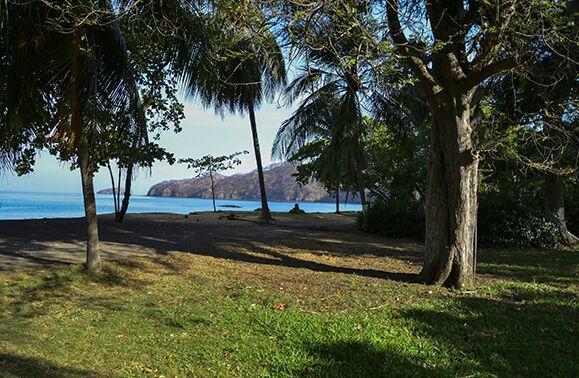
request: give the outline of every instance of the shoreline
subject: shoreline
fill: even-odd
[[[29,219],[76,218],[84,216],[82,194],[59,194],[11,192],[0,194],[0,219],[10,220],[23,219]],[[213,211],[212,199],[206,199],[171,197],[154,197],[132,196],[129,208],[129,213],[141,214],[146,213],[163,213],[186,214],[193,212]],[[335,213],[335,204],[319,202],[280,202],[270,201],[269,206],[271,211],[275,213],[282,213],[290,211],[296,203],[307,213]],[[219,210],[233,212],[243,211],[252,212],[256,209],[261,207],[261,201],[235,200],[215,200]],[[101,195],[96,196],[98,215],[113,213],[115,208],[112,195]],[[362,206],[355,204],[340,204],[341,211],[360,211]]]

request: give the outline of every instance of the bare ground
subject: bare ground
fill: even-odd
[[[274,223],[268,224],[259,223],[256,213],[236,213],[236,220],[227,219],[228,213],[200,213],[191,215],[163,214],[129,214],[124,224],[115,224],[111,215],[99,216],[102,260],[120,259],[125,260],[140,257],[154,257],[167,255],[198,259],[202,264],[221,262],[233,263],[238,271],[267,274],[267,267],[295,268],[294,272],[323,272],[340,273],[378,279],[389,279],[405,282],[413,282],[420,267],[421,247],[418,243],[390,240],[357,231],[354,217],[346,215],[324,214],[293,215],[276,214]],[[85,254],[84,219],[53,219],[14,221],[0,221],[0,271],[21,271],[44,266],[83,263]]]

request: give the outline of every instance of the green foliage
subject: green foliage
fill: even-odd
[[[206,107],[213,107],[218,114],[227,111],[242,114],[252,108],[258,108],[264,100],[273,100],[275,95],[286,85],[286,69],[284,57],[275,37],[258,5],[244,0],[240,2],[216,1],[207,16],[207,32],[204,36],[205,42],[203,46],[189,53],[178,53],[184,57],[174,62],[175,66],[182,74],[181,78],[187,96],[198,98]]]
[[[384,107],[380,119],[368,120],[369,130],[364,142],[364,148],[367,158],[367,163],[365,174],[369,187],[374,188],[373,195],[380,200],[385,198],[405,201],[416,196],[425,197],[426,166],[428,142],[426,124],[428,117],[421,117],[415,112],[416,121],[414,122],[403,115],[403,111],[395,110],[390,107]]]
[[[561,234],[555,225],[544,217],[541,198],[542,194],[540,186],[532,185],[537,178],[532,176],[522,183],[518,183],[509,187],[505,182],[500,183],[500,190],[493,190],[487,185],[483,185],[479,195],[478,224],[478,242],[481,247],[488,247],[549,248],[558,248],[561,244]],[[361,229],[367,232],[393,237],[411,238],[422,241],[424,237],[424,203],[410,197],[405,198],[377,199],[369,207],[367,213],[358,215],[358,223]],[[534,186],[535,190],[528,190]]]
[[[187,164],[187,169],[193,169],[197,177],[199,177],[207,173],[218,173],[232,169],[241,164],[240,155],[244,155],[250,153],[247,151],[242,151],[227,155],[215,157],[208,155],[198,159],[190,158],[184,159],[180,159],[178,163]]]
[[[420,240],[424,239],[425,222],[424,205],[421,201],[415,200],[409,200],[405,201],[392,199],[382,199],[374,201],[370,204],[366,212],[361,212],[358,216],[358,225],[363,231],[395,238],[408,238]]]
[[[490,191],[479,193],[478,241],[481,246],[507,246],[523,248],[558,248],[561,243],[561,236],[557,227],[543,216],[542,202],[535,192],[527,195],[522,187],[517,185],[513,189],[521,192],[513,192],[504,187],[501,192]]]
[[[299,105],[290,118],[283,122],[278,131],[273,144],[272,155],[279,159],[283,158],[297,162],[302,166],[298,169],[300,180],[305,181],[314,178],[323,183],[330,192],[334,192],[337,186],[350,189],[355,188],[359,195],[365,188],[363,174],[366,159],[362,146],[368,124],[366,117],[370,112],[377,78],[386,77],[386,66],[377,52],[375,37],[367,31],[375,27],[368,2],[343,1],[340,5],[323,9],[323,17],[308,18],[294,8],[294,20],[288,28],[288,37],[296,48],[300,63],[296,77],[286,88],[286,98],[289,103],[299,100]],[[395,82],[397,72],[393,69],[388,72],[388,78]]]
[[[128,110],[134,92],[128,68],[128,56],[123,36],[112,3],[80,0],[60,6],[49,1],[9,2],[6,8],[7,21],[2,24],[2,37],[4,69],[5,76],[2,83],[6,92],[14,94],[5,97],[7,124],[21,126],[20,138],[15,145],[14,138],[2,137],[3,142],[10,149],[19,143],[27,152],[14,157],[21,158],[18,164],[19,173],[29,172],[34,159],[30,152],[34,149],[47,148],[65,162],[74,160],[80,139],[95,147],[100,139],[100,134],[113,120],[115,114],[132,113]],[[79,125],[72,122],[73,103],[77,103],[82,120]],[[97,167],[100,149],[96,147],[91,160],[92,169]],[[7,135],[14,135],[15,129],[9,127]],[[23,106],[29,106],[29,110],[24,111]]]

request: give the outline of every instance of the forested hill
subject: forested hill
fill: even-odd
[[[324,188],[320,183],[316,182],[301,187],[292,175],[295,171],[295,167],[290,164],[275,164],[267,167],[264,172],[266,184],[268,199],[272,201],[321,202],[331,202],[336,201]],[[230,176],[214,175],[216,198],[221,199],[246,200],[260,200],[260,194],[257,176],[257,171],[244,174],[238,174]],[[165,181],[151,187],[146,196],[161,197],[200,198],[211,198],[211,193],[209,177],[205,176],[201,178]]]

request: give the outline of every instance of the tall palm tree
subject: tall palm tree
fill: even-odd
[[[165,104],[153,105],[161,97],[168,102],[175,101],[175,93],[168,93],[167,89],[173,92],[174,78],[180,76],[186,83],[191,73],[191,67],[198,67],[209,63],[199,58],[204,57],[211,39],[209,35],[213,30],[207,16],[202,11],[207,2],[195,0],[119,0],[118,2],[123,10],[125,19],[131,20],[123,24],[127,36],[131,60],[141,60],[133,63],[142,69],[133,73],[134,83],[141,84],[139,88],[133,84],[131,120],[133,126],[129,143],[131,147],[121,164],[124,169],[125,179],[123,199],[116,198],[115,222],[122,223],[128,208],[131,195],[132,180],[137,167],[150,165],[150,157],[139,160],[143,146],[150,150],[151,146],[148,140],[148,128],[153,126],[147,116],[151,108],[158,107],[153,112],[156,118],[163,119],[164,128],[170,123],[176,125],[180,120],[180,113]],[[151,153],[160,159],[168,156],[161,148],[155,148],[156,152]],[[164,109],[171,114],[159,114],[158,109]],[[139,89],[150,89],[141,95]],[[119,189],[117,193],[120,198],[120,178]]]
[[[272,100],[275,95],[286,83],[286,70],[282,52],[258,7],[249,1],[236,4],[225,2],[225,6],[216,12],[214,25],[216,25],[211,40],[204,49],[191,60],[181,65],[188,94],[199,98],[205,106],[213,106],[218,113],[229,112],[249,115],[260,190],[262,218],[267,222],[272,219],[268,205],[255,110],[260,107],[264,99]]]
[[[361,143],[364,132],[363,116],[370,101],[370,92],[373,67],[370,61],[374,46],[368,39],[358,37],[364,33],[360,29],[366,14],[366,2],[353,0],[351,6],[344,9],[329,8],[325,11],[324,17],[295,25],[292,34],[304,38],[297,42],[304,66],[287,88],[286,93],[289,102],[301,99],[300,105],[290,118],[281,125],[274,142],[273,155],[289,157],[309,141],[328,134],[322,126],[329,127],[332,140],[330,147],[335,148],[333,154],[340,154],[348,160],[355,169],[358,189],[362,205],[366,207],[366,200],[364,178],[364,156]]]
[[[341,138],[340,129],[336,128],[336,116],[339,104],[339,99],[329,92],[324,98],[324,104],[318,103],[312,106],[306,104],[287,120],[283,122],[273,142],[272,155],[275,159],[284,159],[295,162],[299,162],[298,171],[298,179],[306,181],[313,178],[325,184],[328,191],[335,190],[336,202],[336,213],[339,213],[340,185],[350,186],[352,176],[356,177],[350,154],[351,148],[346,138]]]
[[[50,117],[48,124],[51,129],[52,150],[58,152],[63,160],[75,159],[80,169],[87,229],[87,250],[86,267],[91,270],[100,269],[100,256],[98,238],[98,227],[93,182],[94,162],[91,158],[91,145],[97,129],[107,124],[112,114],[124,107],[130,102],[130,90],[126,83],[126,51],[114,8],[109,1],[75,0],[64,5],[42,1],[8,3],[6,8],[8,23],[3,23],[5,43],[10,47],[7,60],[12,67],[7,82],[18,93],[39,93]],[[13,104],[22,105],[22,99]],[[18,71],[18,66],[24,63],[23,68]],[[37,131],[47,132],[46,128]]]

